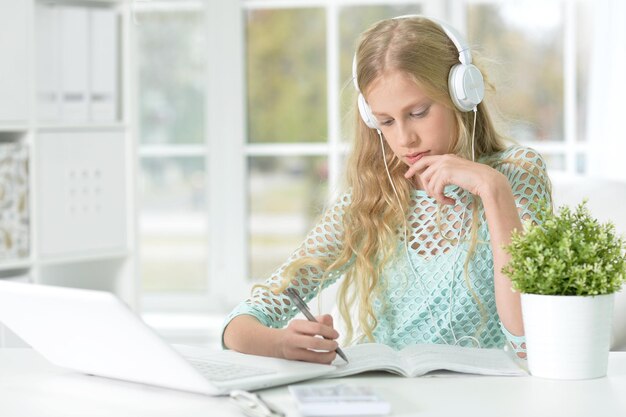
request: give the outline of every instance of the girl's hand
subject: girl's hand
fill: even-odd
[[[286,359],[329,364],[335,359],[338,345],[336,340],[339,336],[338,332],[333,328],[333,317],[328,314],[316,317],[319,323],[299,319],[291,321],[286,328],[281,330],[281,335],[278,342],[278,356]]]
[[[423,186],[428,195],[432,197],[441,204],[455,205],[455,201],[451,198],[444,195],[444,189],[448,184],[456,185],[482,198],[503,186],[509,187],[506,177],[496,170],[486,165],[470,161],[452,154],[425,156],[410,167],[405,174],[405,178],[416,177]]]

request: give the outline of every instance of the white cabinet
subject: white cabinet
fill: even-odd
[[[128,105],[122,101],[128,96],[122,89],[127,88],[128,60],[123,58],[129,42],[128,31],[130,12],[123,0],[0,0],[0,176],[0,244],[0,279],[22,278],[36,284],[59,285],[106,290],[116,293],[132,307],[136,307],[132,195],[133,183],[131,177],[134,146],[127,121]],[[19,341],[0,324],[0,346],[19,345]],[[2,241],[5,229],[11,232],[9,239]],[[22,247],[15,246],[16,235]]]
[[[64,132],[43,132],[36,137],[37,159],[35,163],[38,183],[37,214],[39,253],[42,258],[53,256],[87,253],[98,253],[98,251],[127,251],[127,217],[125,153],[125,137],[122,131],[86,131]]]
[[[0,0],[0,123],[25,124],[28,118],[28,111],[30,79],[30,70],[29,51],[30,39],[29,26],[30,0]]]

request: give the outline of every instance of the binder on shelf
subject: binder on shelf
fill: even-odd
[[[29,11],[28,2],[20,1],[11,1],[1,0],[0,5],[0,123],[9,123],[18,124],[28,121],[28,104],[29,66],[30,61],[29,56],[28,30],[29,26],[28,11]]]
[[[91,9],[90,14],[90,47],[91,89],[89,98],[90,114],[90,120],[94,122],[113,122],[117,120],[117,96],[118,54],[117,50],[118,40],[118,24],[116,12],[110,9]]]
[[[111,123],[119,120],[118,96],[119,72],[119,22],[116,10],[112,8],[98,8],[81,6],[38,3],[36,7],[37,51],[37,89],[38,119],[42,122],[66,124]]]
[[[58,8],[60,13],[59,26],[60,33],[61,109],[61,122],[66,123],[84,123],[88,121],[89,51],[89,11],[85,7],[63,6]]]
[[[40,121],[47,122],[60,122],[60,68],[59,9],[55,4],[39,3],[36,6],[36,21],[37,61],[37,116]]]

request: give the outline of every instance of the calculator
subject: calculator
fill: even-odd
[[[343,384],[326,384],[292,385],[287,388],[296,402],[299,412],[305,417],[326,416],[367,416],[386,415],[391,412],[391,405],[379,396],[372,387],[355,385],[342,383]]]

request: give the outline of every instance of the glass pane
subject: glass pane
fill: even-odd
[[[501,2],[494,4],[472,4],[468,6],[468,25],[469,41],[471,45],[479,45],[473,51],[499,64],[488,67],[488,76],[496,85],[495,102],[504,116],[509,129],[508,134],[518,141],[564,141],[563,116],[563,17],[561,4],[554,2],[523,2]]]
[[[576,173],[579,174],[585,174],[587,170],[587,155],[583,153],[580,153],[576,155]]]
[[[250,264],[251,278],[256,281],[264,280],[296,250],[322,213],[327,193],[327,160],[323,157],[250,157],[249,162],[249,222]]]
[[[557,153],[553,154],[542,152],[542,156],[543,156],[546,162],[547,168],[548,173],[556,171],[563,171],[566,169],[565,166],[566,164],[565,155],[561,153]]]
[[[206,39],[203,13],[198,11],[186,11],[182,12],[141,12],[136,19],[141,23],[134,27],[137,37],[138,99],[140,131],[140,141],[145,144],[200,143],[204,141],[205,118],[206,52]]]
[[[327,132],[326,110],[327,106],[326,81],[326,41],[325,14],[323,9],[303,9],[290,9],[252,10],[247,12],[247,73],[248,139],[251,143],[266,142],[326,142]]]
[[[200,157],[188,157],[186,158],[144,158],[141,162],[141,197],[140,234],[142,287],[144,292],[173,291],[201,291],[207,289],[207,226],[205,192],[206,192],[204,158]]]
[[[422,10],[421,4],[407,5],[353,6],[341,8],[339,15],[340,47],[340,78],[342,87],[340,108],[341,112],[341,120],[345,121],[341,136],[343,140],[349,140],[354,122],[356,107],[356,93],[352,81],[352,63],[359,35],[377,21],[388,18],[410,14],[420,14]]]

